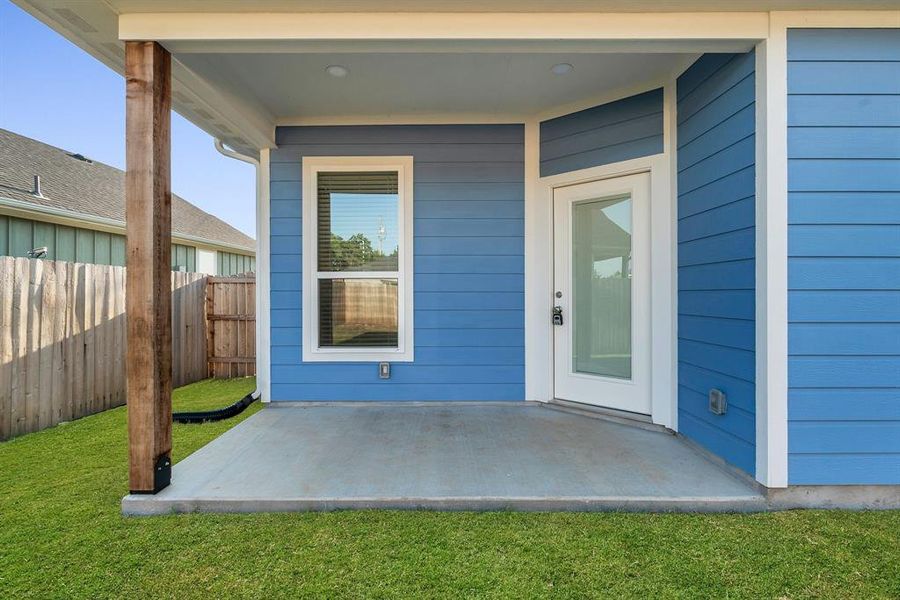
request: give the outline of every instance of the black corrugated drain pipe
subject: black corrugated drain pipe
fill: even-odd
[[[218,421],[230,418],[241,413],[255,401],[259,398],[259,393],[253,392],[234,403],[226,407],[209,411],[187,412],[179,412],[172,415],[173,421],[178,423],[195,424]]]

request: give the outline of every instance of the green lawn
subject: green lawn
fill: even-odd
[[[900,513],[801,512],[749,515],[551,514],[396,512],[343,512],[320,514],[198,515],[124,519],[119,512],[119,501],[127,487],[125,410],[121,408],[0,445],[0,598],[205,597],[425,597],[806,598],[900,598]],[[176,411],[226,405],[255,388],[252,379],[202,382],[176,391]],[[174,458],[176,462],[260,408],[256,406],[226,423],[174,426]]]

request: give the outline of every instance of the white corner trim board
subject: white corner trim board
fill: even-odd
[[[271,287],[270,252],[270,149],[262,148],[259,155],[259,165],[257,174],[256,223],[257,254],[256,259],[256,304],[257,308],[256,325],[257,382],[257,389],[260,393],[263,402],[271,402],[271,396],[270,291]]]

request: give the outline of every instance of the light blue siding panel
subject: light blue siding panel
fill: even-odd
[[[752,225],[748,226],[745,221],[743,229],[710,235],[711,236],[678,243],[678,266],[698,265],[747,259],[753,259],[755,251],[755,230]]]
[[[298,255],[302,246],[300,235],[280,235],[272,233],[270,240],[270,250],[272,254],[289,254]]]
[[[825,357],[791,356],[789,362],[789,383],[792,388],[846,388],[859,387],[882,388],[900,388],[900,356],[833,356]],[[789,336],[794,334],[790,331]]]
[[[827,356],[880,355],[900,355],[900,323],[793,323],[790,328],[789,353],[793,355]]]
[[[578,134],[588,130],[604,128],[619,123],[662,112],[663,90],[659,88],[651,91],[549,120],[541,123],[541,142],[546,142],[567,136]]]
[[[457,327],[466,329],[503,328],[519,328],[524,326],[524,312],[516,310],[432,310],[428,309],[424,310],[416,309],[415,314],[416,329],[431,328],[450,328]]]
[[[302,222],[301,218],[288,218],[283,217],[271,219],[270,230],[270,235],[274,236],[278,236],[282,235],[287,236],[300,236],[302,232]]]
[[[789,427],[788,436],[789,452],[806,453],[893,453],[900,454],[900,421],[862,421],[792,422]]]
[[[415,278],[415,289],[424,292],[492,292],[499,291],[524,293],[524,277],[520,274],[440,274],[416,273]]]
[[[301,305],[301,296],[299,293],[291,291],[274,291],[270,293],[271,304],[271,308],[280,309],[300,309]]]
[[[296,401],[311,400],[334,401],[467,401],[473,400],[488,401],[521,401],[524,396],[524,384],[463,384],[445,385],[423,384],[399,384],[390,381],[367,385],[337,383],[315,384],[286,384],[272,382],[272,396],[277,400]]]
[[[900,29],[791,29],[788,48],[788,59],[794,61],[900,61]]]
[[[296,309],[271,309],[270,312],[271,323],[272,327],[301,327],[301,311]]]
[[[692,291],[682,290],[678,296],[678,311],[680,315],[688,315],[753,320],[755,316],[755,290],[726,290],[704,291]]]
[[[829,224],[825,225],[792,225],[788,251],[790,256],[805,257],[900,257],[900,228],[896,225],[856,225]]]
[[[376,363],[317,363],[304,365],[302,369],[292,366],[281,365],[272,367],[272,379],[281,383],[326,384],[330,383],[386,385],[393,384],[427,384],[432,385],[520,383],[524,380],[524,367],[513,365],[479,365],[468,363],[463,370],[457,364],[439,366],[404,363],[393,363],[390,380],[380,380]]]
[[[516,143],[414,143],[381,143],[375,142],[364,144],[339,144],[309,143],[291,144],[280,146],[272,161],[273,165],[279,165],[277,172],[273,167],[273,179],[276,172],[281,180],[300,180],[302,170],[295,168],[303,156],[344,156],[349,151],[357,151],[362,147],[369,156],[380,155],[385,156],[396,155],[400,152],[414,156],[419,163],[438,162],[501,161],[522,161],[524,153],[523,145]]]
[[[270,197],[272,201],[294,200],[300,198],[302,184],[298,181],[289,182],[273,181],[270,184]]]
[[[729,409],[724,416],[715,415],[708,410],[708,394],[700,393],[682,386],[679,390],[679,410],[683,410],[685,414],[696,420],[704,423],[708,426],[724,432],[730,435],[752,444],[755,437],[755,417],[753,413],[742,409],[729,402]]]
[[[522,257],[517,255],[507,256],[461,256],[430,255],[426,256],[417,256],[415,265],[416,272],[422,274],[447,273],[492,273],[505,274],[524,273],[524,262]]]
[[[727,319],[704,316],[695,316],[679,315],[678,324],[679,337],[683,339],[713,344],[752,351],[755,346],[755,322],[751,319],[747,320],[737,319]]]
[[[301,335],[301,327],[271,327],[271,340],[272,346],[287,346],[296,345]]]
[[[273,151],[271,245],[272,288],[271,309],[273,358],[273,400],[520,400],[524,399],[524,165],[523,126],[443,126],[301,127],[277,128],[280,149]],[[303,155],[412,155],[414,160],[414,228],[415,362],[394,364],[390,380],[379,380],[376,365],[368,363],[303,363],[301,320],[301,163]]]
[[[298,197],[294,199],[287,199],[281,200],[273,198],[270,202],[270,217],[273,225],[278,219],[287,218],[300,220],[302,216],[302,207]]]
[[[445,256],[472,256],[511,255],[522,256],[524,252],[524,237],[493,237],[487,236],[479,237],[475,236],[443,237],[431,237],[417,236],[414,243],[416,256],[426,256],[430,255]]]
[[[721,290],[755,290],[755,269],[754,260],[746,260],[704,265],[684,266],[678,268],[678,283],[679,291]]]
[[[276,128],[276,145],[307,144],[341,144],[349,146],[343,155],[368,155],[367,146],[374,144],[390,144],[413,147],[418,144],[459,144],[466,146],[481,144],[523,144],[522,127],[517,125],[504,125],[405,125],[385,127],[376,125],[368,126],[327,126],[281,127]],[[465,157],[465,150],[461,150],[461,154]]]
[[[900,290],[900,259],[894,258],[817,258],[795,257],[789,260],[788,284],[790,290]],[[887,313],[891,320],[900,315]]]
[[[754,412],[756,403],[755,396],[755,386],[752,382],[715,371],[698,367],[681,362],[678,367],[678,381],[680,386],[703,395],[708,398],[709,389],[719,389],[726,393],[729,406],[734,406],[748,413]]]
[[[542,177],[660,153],[663,151],[663,97],[661,88],[652,91],[542,122],[540,126],[540,169]]]
[[[277,254],[270,257],[270,269],[272,273],[294,273],[299,272],[301,261],[301,254]]]
[[[678,223],[678,243],[686,242],[696,239],[725,233],[745,227],[755,220],[755,204],[753,196],[680,219]]]
[[[789,417],[791,421],[878,421],[885,420],[900,421],[900,394],[891,389],[851,389],[794,389],[789,392]]]
[[[658,136],[662,127],[662,112],[655,112],[648,115],[608,125],[598,129],[590,129],[560,138],[543,141],[541,145],[541,149],[543,160],[549,160],[551,156],[556,161],[576,154],[587,153],[637,140]]]
[[[892,453],[865,454],[859,453],[835,454],[806,454],[790,453],[788,460],[788,471],[791,485],[842,485],[850,483],[862,485],[900,485],[900,454]]]
[[[735,54],[713,53],[707,53],[698,58],[689,69],[684,72],[678,79],[677,86],[677,94],[678,98],[683,98],[693,93],[696,88],[708,80],[713,75],[727,64],[734,58]]]
[[[900,191],[900,161],[880,159],[863,160],[821,159],[789,159],[789,190],[793,192],[798,191],[833,191],[837,192],[872,191]]]
[[[734,143],[734,140],[740,140],[755,134],[755,104],[750,104],[689,142],[684,141],[678,148],[679,156],[679,164],[684,168],[690,167],[714,153],[723,150]]]
[[[748,381],[753,383],[755,376],[755,357],[753,351],[744,350],[679,338],[679,361],[693,366],[699,367]]]
[[[745,93],[740,96],[741,100],[726,100],[723,95],[733,91],[737,86],[746,84],[748,78],[752,81],[755,68],[755,55],[752,53],[723,55],[712,60],[709,55],[703,56],[691,66],[691,70],[701,77],[689,82],[689,77],[681,77],[677,91],[678,112],[677,117],[678,124],[682,125],[703,109],[719,110],[723,107],[732,106],[753,101],[752,94]]]
[[[293,365],[297,363],[301,360],[302,352],[301,346],[297,345],[277,345],[273,344],[271,355],[271,365]]]
[[[803,290],[789,290],[788,314],[791,323],[814,322],[883,323],[885,317],[900,306],[900,291],[896,290]]]
[[[678,216],[682,218],[703,212],[721,206],[744,199],[753,198],[755,194],[755,167],[749,166],[740,171],[729,174],[723,174],[718,178],[702,187],[692,191],[679,190],[679,205]]]
[[[524,219],[523,201],[519,200],[479,201],[429,200],[424,200],[417,197],[415,204],[416,219],[476,219],[490,214],[492,218],[501,219]]]
[[[789,62],[790,94],[900,94],[900,61],[856,61],[852,62],[842,61]]]
[[[458,365],[462,366],[475,365],[524,365],[524,348],[511,346],[507,347],[486,346],[478,347],[441,347],[428,346],[417,348],[415,352],[416,364],[423,365]]]
[[[703,55],[677,81],[678,165],[678,370],[679,378],[678,399],[680,432],[730,463],[750,473],[755,472],[755,217],[755,54]],[[725,391],[730,405],[725,415],[715,415],[708,411],[708,392],[714,388]]]
[[[462,218],[453,219],[425,218],[415,218],[414,231],[416,236],[438,237],[443,236],[499,236],[522,237],[524,229],[524,223],[523,219],[477,218],[468,219]]]
[[[541,172],[543,176],[579,170],[601,165],[609,164],[661,153],[663,149],[661,136],[655,135],[647,137],[638,138],[580,153],[549,160],[541,160]],[[658,119],[661,127],[662,118]]]
[[[449,329],[424,329],[416,331],[415,347],[524,347],[524,332],[523,328],[503,329],[482,329],[464,330],[453,328]]]
[[[524,309],[524,294],[516,292],[491,292],[483,293],[461,292],[428,292],[416,291],[414,300],[416,309],[431,309],[490,310],[515,309]]]
[[[791,127],[900,127],[900,105],[894,96],[884,95],[790,95],[788,99],[788,120]]]
[[[754,106],[754,77],[751,73],[735,87],[723,92],[721,96],[696,112],[687,120],[679,124],[679,132],[678,141],[679,147],[688,145],[704,134],[725,122],[730,118],[750,106]]]
[[[521,201],[523,191],[522,182],[453,182],[427,183],[416,180],[414,184],[414,191],[416,206],[421,202],[472,202]],[[483,213],[475,216],[499,216],[492,213]],[[417,210],[417,216],[428,216],[419,214]]]
[[[749,473],[755,472],[755,447],[752,443],[730,434],[721,428],[700,420],[687,411],[679,411],[679,429],[680,433],[708,448],[713,449],[716,454],[726,461]]]
[[[711,154],[706,158],[685,169],[679,163],[679,189],[686,193],[702,187],[725,176],[741,171],[755,164],[755,137],[751,136],[740,140],[720,151]]]
[[[896,225],[900,224],[900,192],[795,192],[789,194],[789,224],[887,224]]]
[[[299,292],[301,289],[301,277],[299,273],[281,273],[273,272],[271,275],[271,279],[270,283],[272,291],[294,291]]]
[[[845,127],[799,127],[793,129],[790,136],[788,150],[790,156],[795,159],[900,159],[900,128]]]
[[[524,162],[468,162],[466,163],[417,163],[415,167],[415,180],[423,184],[434,183],[514,183],[524,180]]]

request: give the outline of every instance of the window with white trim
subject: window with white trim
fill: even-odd
[[[413,157],[311,157],[303,159],[303,361],[413,361],[412,179]]]

